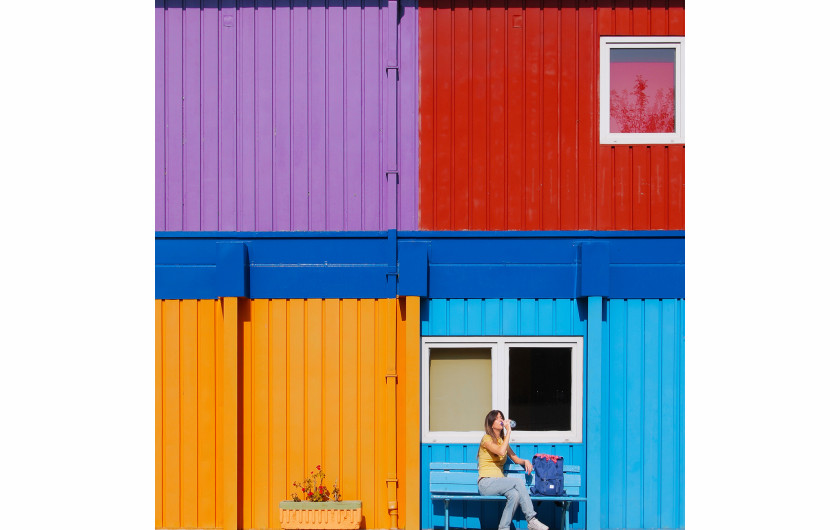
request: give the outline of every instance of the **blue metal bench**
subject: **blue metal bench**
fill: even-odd
[[[483,496],[479,494],[477,483],[478,479],[477,463],[466,463],[432,462],[430,466],[430,490],[432,500],[443,500],[445,511],[445,530],[449,530],[449,504],[450,500],[469,501],[485,501],[498,500],[507,501],[505,496]],[[547,496],[531,495],[532,502],[554,501],[563,509],[564,530],[569,528],[569,509],[572,502],[585,502],[586,498],[580,496],[581,479],[579,466],[571,465],[564,465],[564,488],[566,492],[566,496]],[[533,473],[528,476],[520,466],[512,466],[508,469],[509,462],[505,467],[507,477],[516,477],[522,479],[529,489],[533,479]]]

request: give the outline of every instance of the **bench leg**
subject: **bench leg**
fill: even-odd
[[[570,517],[569,515],[571,503],[567,501],[563,503],[565,507],[564,514],[564,526],[563,530],[568,530],[570,525]]]
[[[449,530],[449,525],[448,521],[449,513],[449,499],[444,499],[445,511],[445,530]]]

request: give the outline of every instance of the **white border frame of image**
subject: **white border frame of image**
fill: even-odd
[[[685,121],[684,60],[685,36],[620,36],[602,36],[600,40],[600,108],[599,127],[601,144],[685,144]],[[609,133],[610,119],[610,50],[614,48],[675,48],[675,107],[675,133]]]
[[[509,365],[509,347],[570,347],[572,351],[572,374],[571,431],[512,431],[511,443],[582,443],[583,393],[583,336],[427,336],[421,338],[421,390],[422,394],[421,413],[422,443],[478,443],[484,434],[484,430],[466,431],[429,431],[429,364],[431,347],[472,348],[490,348],[491,354],[492,380],[491,384],[492,408],[503,411],[507,417],[509,390],[507,385],[500,382],[507,381]],[[477,424],[484,418],[477,418]]]

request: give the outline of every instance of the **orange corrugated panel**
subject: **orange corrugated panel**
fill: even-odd
[[[600,35],[683,35],[684,13],[683,2],[627,0],[599,1],[594,0],[490,3],[424,0],[419,6],[420,102],[420,228],[428,230],[633,230],[654,226],[681,230],[682,207],[670,193],[664,203],[651,199],[654,164],[626,146],[599,146],[598,133]]]
[[[337,479],[345,499],[362,499],[366,528],[389,528],[389,483],[398,505],[398,526],[417,530],[419,523],[419,373],[406,367],[419,363],[419,298],[398,300],[240,300],[211,301],[156,301],[156,528],[210,528],[230,525],[229,517],[235,516],[234,525],[244,528],[281,528],[277,502],[290,498],[292,481],[301,481],[318,464],[326,471],[330,488]],[[225,347],[236,344],[234,369],[224,366]],[[225,450],[223,435],[234,435],[233,454]],[[233,486],[234,507],[224,505],[226,492]],[[224,421],[235,421],[235,429],[226,429]]]

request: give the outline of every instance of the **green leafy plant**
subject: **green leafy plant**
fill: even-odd
[[[331,490],[323,484],[326,476],[320,465],[317,465],[314,471],[310,471],[310,476],[301,482],[293,482],[293,487],[292,500],[296,502],[306,501],[315,502],[323,502],[331,500],[330,497],[332,495],[334,501],[341,501],[341,496],[336,480]],[[296,492],[300,490],[300,495]]]

